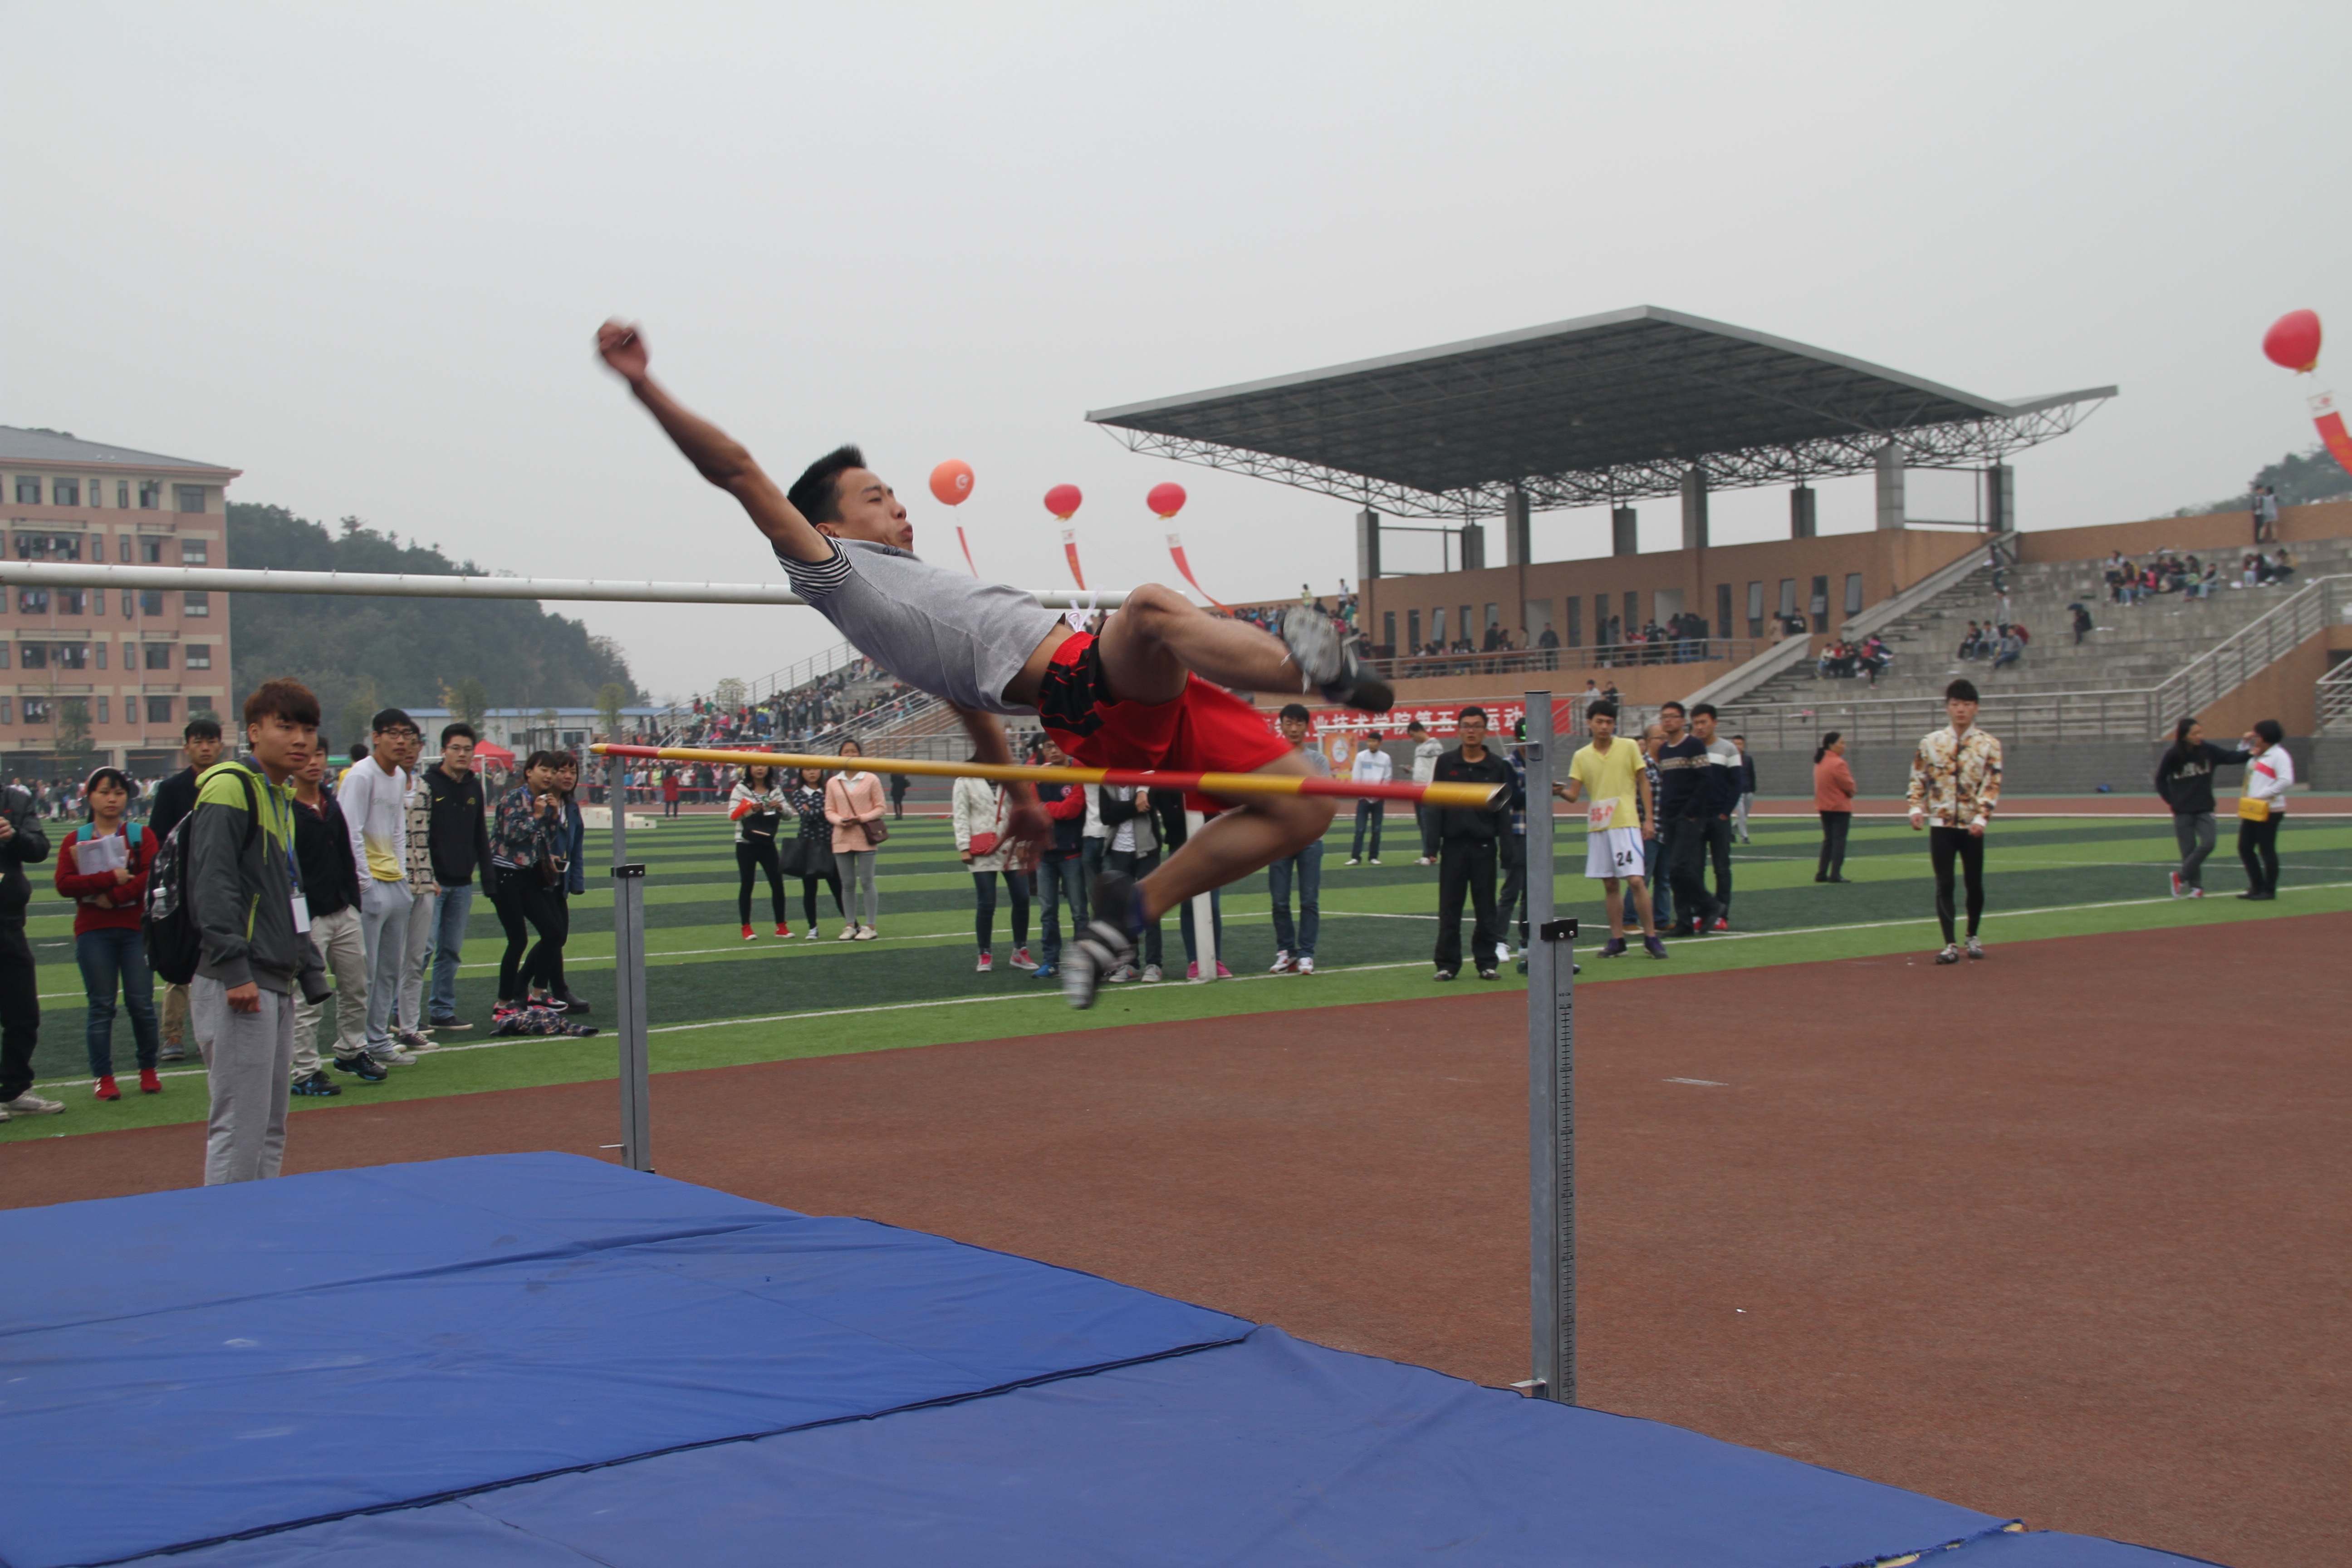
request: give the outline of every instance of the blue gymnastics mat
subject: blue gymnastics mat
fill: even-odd
[[[1450,1563],[1839,1568],[1929,1551],[1948,1568],[2148,1568],[2186,1560],[2084,1538],[2002,1532],[2003,1520],[1661,1425],[1525,1400],[1417,1368],[1325,1350],[1223,1315],[1074,1272],[868,1222],[812,1217],[568,1155],[453,1160],[0,1214],[0,1454],[11,1501],[0,1513],[0,1565],[39,1568],[152,1559],[194,1568],[767,1564]]]

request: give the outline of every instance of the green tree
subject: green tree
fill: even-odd
[[[478,677],[468,674],[441,688],[442,705],[448,709],[454,721],[465,723],[479,733],[488,705],[487,688]]]
[[[2302,454],[2289,454],[2256,472],[2250,484],[2271,486],[2283,507],[2352,498],[2352,477],[2324,447],[2315,447]],[[2242,493],[2223,500],[2182,509],[2175,515],[2187,516],[2250,510],[2251,494]]]
[[[95,765],[89,704],[87,698],[72,697],[57,700],[55,710],[56,716],[52,750],[58,776],[79,780]]]
[[[628,692],[618,681],[608,681],[597,691],[596,705],[604,737],[608,741],[615,739],[622,733],[623,708],[628,705]]]

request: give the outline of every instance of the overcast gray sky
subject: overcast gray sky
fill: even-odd
[[[2223,493],[2312,435],[2299,384],[2257,353],[2267,322],[2301,305],[2352,335],[2343,103],[2352,8],[2342,5],[0,5],[0,141],[8,149],[0,420],[242,467],[235,498],[366,520],[512,572],[746,581],[776,573],[726,498],[702,486],[589,356],[593,326],[614,312],[645,323],[659,374],[784,473],[853,437],[910,500],[921,552],[951,558],[961,521],[984,574],[1037,587],[1067,584],[1045,489],[1081,485],[1080,548],[1097,586],[1173,576],[1144,491],[1173,477],[1192,492],[1180,525],[1204,586],[1225,600],[1333,587],[1354,565],[1345,503],[1123,452],[1083,411],[1648,302],[1739,323],[2000,397],[2119,383],[2123,395],[2071,437],[2017,459],[2026,529],[2143,517]],[[773,668],[835,639],[809,611],[586,606],[590,626],[622,637],[644,685],[677,695]],[[1717,498],[1718,541],[1783,533],[1787,502],[1775,490]],[[1606,520],[1583,511],[1538,517],[1539,557],[1604,553]],[[954,515],[929,500],[924,476],[949,456],[976,468],[975,497]],[[1868,526],[1867,480],[1824,488],[1824,530]],[[1966,481],[1914,479],[1915,513],[1967,515]],[[1644,542],[1673,544],[1672,505],[1650,503]]]

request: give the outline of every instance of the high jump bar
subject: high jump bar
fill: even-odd
[[[1504,786],[1469,784],[1394,782],[1378,783],[1282,773],[1196,773],[934,762],[924,760],[790,754],[751,751],[637,746],[596,742],[589,750],[611,757],[793,769],[861,770],[923,776],[973,777],[1012,783],[1047,783],[1181,790],[1213,795],[1311,795],[1408,801],[1437,806],[1476,809],[1489,807]]]

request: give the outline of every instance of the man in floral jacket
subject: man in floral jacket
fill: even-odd
[[[1965,679],[1952,681],[1945,693],[1950,724],[1924,737],[1915,756],[1907,795],[1910,825],[1915,831],[1927,827],[1936,886],[1936,907],[1946,944],[1936,959],[1939,964],[1958,963],[1963,954],[1955,933],[1954,870],[1956,859],[1965,878],[1967,921],[1966,957],[1976,961],[1985,956],[1978,933],[1983,905],[1983,855],[1985,832],[1999,798],[2002,768],[2000,742],[1975,725],[1979,700],[1976,687]]]

